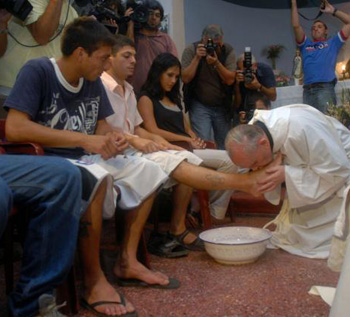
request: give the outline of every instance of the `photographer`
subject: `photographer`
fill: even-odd
[[[251,55],[249,63],[245,63],[245,55],[248,53],[244,53],[239,56],[237,63],[237,67],[235,89],[235,96],[234,101],[235,109],[239,112],[243,111],[248,112],[252,109],[254,109],[253,105],[258,96],[264,96],[268,98],[268,100],[272,101],[276,100],[276,81],[272,69],[269,65],[262,63],[257,63],[255,57]]]
[[[131,82],[135,92],[138,95],[142,86],[146,80],[150,68],[153,61],[159,54],[167,52],[177,56],[177,50],[175,44],[168,34],[159,31],[160,24],[164,17],[164,10],[161,4],[157,1],[154,0],[144,1],[144,5],[149,9],[149,14],[147,22],[141,24],[141,28],[136,30],[134,38],[136,49],[136,58],[137,62],[135,66],[135,70]],[[133,35],[127,32],[127,36],[133,39]]]
[[[337,35],[328,38],[328,27],[322,20],[316,20],[313,24],[311,30],[311,40],[306,36],[304,31],[299,22],[298,9],[296,0],[291,0],[291,19],[296,41],[300,49],[303,62],[304,81],[303,92],[303,102],[314,107],[324,113],[327,111],[328,104],[336,105],[336,97],[334,87],[336,83],[335,67],[338,53],[350,34],[350,16],[347,14],[335,8],[326,0],[322,2],[321,12],[329,14],[339,19],[344,25]]]
[[[1,71],[0,80],[0,85],[10,88],[13,86],[17,74],[24,63],[31,59],[44,56],[51,57],[58,57],[61,55],[60,50],[60,45],[61,31],[63,27],[77,17],[77,14],[71,6],[68,0],[28,0],[33,7],[33,9],[22,23],[18,17],[12,17],[8,24],[8,40],[6,53],[0,59],[0,67]],[[17,0],[12,0],[14,4]]]
[[[185,85],[184,92],[184,97],[186,108],[189,112],[192,128],[199,138],[207,140],[211,139],[211,132],[213,129],[215,141],[219,149],[224,149],[224,143],[226,135],[231,128],[230,113],[232,109],[232,86],[235,80],[235,56],[234,49],[228,44],[223,42],[223,33],[222,28],[218,25],[213,24],[205,27],[202,33],[202,38],[200,42],[193,43],[186,48],[182,56],[182,79]]]

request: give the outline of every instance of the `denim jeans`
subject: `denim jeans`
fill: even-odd
[[[311,106],[315,108],[324,113],[326,113],[328,106],[332,104],[336,106],[336,96],[333,83],[320,83],[318,84],[314,84],[314,86],[307,86],[309,85],[304,86],[303,95],[303,103]]]
[[[0,177],[0,238],[6,226],[7,222],[8,215],[12,205],[12,196],[11,191],[6,182]]]
[[[79,169],[64,159],[51,157],[0,155],[0,176],[12,191],[13,203],[17,205],[24,206],[29,215],[29,222],[24,243],[24,249],[20,276],[14,291],[9,297],[9,309],[12,316],[21,316],[25,317],[36,316],[38,309],[38,299],[43,293],[51,294],[56,286],[63,282],[72,264],[76,247],[80,216],[82,211],[81,206],[81,178]]]
[[[212,107],[206,106],[202,104],[196,100],[192,100],[189,113],[190,117],[191,125],[192,130],[196,133],[199,138],[206,140],[212,140],[212,131],[214,134],[214,139],[217,145],[218,149],[225,150],[225,138],[231,127],[230,119],[225,108],[221,107]]]

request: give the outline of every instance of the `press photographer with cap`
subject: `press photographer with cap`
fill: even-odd
[[[203,29],[201,41],[193,43],[184,50],[182,57],[182,80],[185,85],[184,90],[184,97],[186,108],[189,112],[190,119],[193,131],[202,139],[211,140],[211,132],[213,129],[215,141],[219,149],[224,149],[224,143],[226,135],[230,129],[231,125],[232,101],[233,84],[235,80],[236,57],[233,47],[227,43],[223,43],[223,31],[220,25],[210,24]]]
[[[350,16],[347,14],[335,8],[327,1],[323,1],[320,10],[321,12],[329,14],[339,19],[344,24],[341,30],[334,36],[328,38],[328,27],[323,21],[319,20],[314,21],[311,30],[311,40],[307,37],[299,21],[297,2],[296,0],[291,0],[291,19],[296,41],[300,49],[303,62],[304,81],[303,100],[304,103],[312,106],[325,113],[329,104],[336,104],[336,97],[334,87],[336,83],[335,67],[338,53],[350,34]]]
[[[276,89],[276,81],[271,67],[264,63],[257,62],[255,58],[251,53],[250,47],[246,47],[246,52],[240,55],[237,62],[237,68],[234,92],[234,104],[235,108],[241,115],[242,111],[245,114],[256,109],[255,101],[260,98],[265,98],[269,101],[275,101],[277,96]],[[240,123],[246,123],[241,121]]]
[[[25,2],[30,4],[33,8],[28,15],[22,20],[18,17],[13,16],[8,23],[7,30],[7,48],[5,53],[0,59],[0,67],[1,71],[0,78],[0,86],[4,86],[9,90],[14,84],[17,74],[24,63],[31,59],[44,56],[57,58],[61,56],[60,45],[61,32],[64,26],[72,21],[78,16],[76,12],[69,3],[69,0],[29,0]],[[16,0],[11,1],[15,4]]]

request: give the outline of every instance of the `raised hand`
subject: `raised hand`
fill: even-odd
[[[321,12],[333,14],[335,8],[326,0],[323,0],[325,6],[323,10],[322,7],[322,5],[320,9]]]

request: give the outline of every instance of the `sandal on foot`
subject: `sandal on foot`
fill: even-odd
[[[121,294],[119,294],[120,298],[120,302],[116,301],[98,301],[90,304],[83,298],[80,299],[80,303],[82,307],[88,310],[94,314],[95,315],[101,317],[109,317],[111,316],[97,311],[95,307],[108,304],[115,304],[125,306],[126,302],[124,296]],[[132,312],[131,312],[121,315],[117,315],[115,316],[122,317],[137,317],[138,315],[136,311]]]
[[[184,246],[175,239],[166,235],[165,234],[164,239],[152,241],[150,240],[148,244],[148,251],[152,254],[162,257],[169,258],[175,258],[187,256],[189,252],[188,251]]]
[[[198,237],[192,242],[188,244],[185,243],[184,240],[186,236],[190,233],[190,231],[186,229],[183,233],[178,235],[174,235],[169,233],[168,235],[178,241],[182,246],[191,251],[205,251],[204,244],[204,242]]]
[[[174,278],[169,278],[169,283],[165,285],[157,284],[150,284],[138,279],[127,279],[114,277],[118,286],[125,287],[142,287],[158,289],[176,289],[180,287],[180,281]]]

